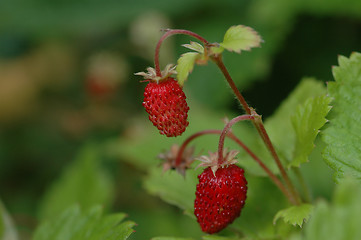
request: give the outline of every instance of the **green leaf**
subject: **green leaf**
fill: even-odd
[[[311,98],[324,95],[325,93],[325,88],[322,82],[316,80],[312,78],[304,78],[296,88],[289,96],[281,105],[277,110],[274,115],[265,121],[265,126],[270,136],[272,141],[275,145],[277,149],[286,160],[290,161],[293,156],[293,150],[295,145],[296,139],[296,135],[292,125],[291,118],[295,111],[300,105],[305,103],[308,98]]]
[[[8,213],[7,212],[1,201],[0,202],[0,239],[3,240],[16,240],[18,239],[18,235],[12,220]]]
[[[221,46],[229,51],[233,51],[239,53],[242,51],[240,50],[245,50],[249,51],[251,48],[255,47],[259,47],[262,40],[258,33],[256,31],[249,27],[241,25],[236,25],[238,26],[233,26],[229,28],[225,34],[224,39],[222,43],[220,43]]]
[[[323,157],[327,164],[335,171],[334,176],[335,181],[338,181],[346,175],[351,175],[361,180],[361,140],[360,136],[361,130],[361,55],[360,53],[354,53],[348,58],[341,56],[338,58],[339,66],[333,68],[333,74],[336,81],[328,83],[328,95],[334,99],[332,103],[333,107],[329,119],[330,120],[329,127],[323,132],[323,141],[327,144],[323,153]]]
[[[195,42],[191,41],[190,44],[183,44],[182,46],[195,51],[202,54],[203,52],[204,54],[204,47],[200,44],[197,42]]]
[[[233,224],[229,226],[229,229],[235,229],[251,239],[272,239],[279,238],[285,234],[282,232],[278,231],[278,226],[275,227],[273,223],[273,219],[278,210],[286,208],[288,204],[287,200],[280,190],[275,185],[269,178],[263,177],[253,176],[247,173],[249,172],[245,169],[246,178],[248,183],[247,200],[239,218],[237,218]],[[288,225],[287,227],[291,228],[293,227]]]
[[[202,56],[198,53],[194,52],[187,52],[189,53],[182,54],[180,58],[178,59],[177,64],[176,70],[177,72],[177,78],[178,82],[182,87],[187,77],[188,79],[189,72],[190,74],[193,70],[194,66],[196,60]]]
[[[304,237],[301,239],[308,240],[312,240],[325,239],[336,240],[340,239],[355,240],[361,239],[361,207],[360,203],[361,195],[361,189],[359,183],[355,180],[347,179],[346,181],[342,180],[340,184],[336,187],[332,203],[330,204],[324,201],[318,202],[312,216],[309,221],[305,226],[304,231]]]
[[[323,83],[312,78],[304,78],[299,84],[283,102],[273,115],[265,120],[265,127],[276,150],[283,162],[288,163],[293,159],[294,150],[296,145],[296,133],[292,125],[291,118],[295,113],[299,106],[302,106],[309,98],[313,98],[325,95],[326,90]],[[250,147],[257,152],[258,157],[262,159],[265,163],[274,173],[278,173],[278,169],[270,155],[263,142],[257,138]],[[253,173],[259,175],[265,175],[263,170],[249,157],[245,155],[245,159],[240,163]]]
[[[312,98],[307,99],[305,103],[301,106],[299,106],[295,114],[291,118],[292,123],[296,134],[296,138],[295,147],[293,154],[293,158],[289,165],[292,166],[299,167],[301,163],[304,163],[308,161],[308,157],[312,151],[314,147],[314,142],[319,132],[319,129],[327,122],[326,117],[331,108],[329,105],[332,99],[324,95]]]
[[[144,185],[148,192],[159,197],[170,204],[175,205],[184,210],[188,214],[193,217],[193,212],[194,202],[195,196],[196,186],[198,182],[197,176],[201,171],[201,169],[195,170],[191,169],[187,170],[185,178],[175,171],[168,171],[163,173],[161,168],[157,167],[152,169],[149,173],[148,177],[144,180]]]
[[[111,240],[124,240],[128,238],[133,231],[134,222],[128,221],[122,222],[126,215],[122,213],[115,214],[103,215],[101,207],[97,206],[93,207],[87,211],[82,211],[79,206],[74,206],[67,209],[59,216],[49,221],[42,222],[40,226],[36,230],[33,237],[33,240],[77,240],[77,239],[98,240],[104,239]]]
[[[297,225],[301,227],[302,227],[303,223],[306,223],[309,219],[312,213],[314,207],[310,204],[301,204],[303,205],[289,207],[289,208],[281,210],[276,214],[273,221],[275,225],[276,221],[280,218],[283,218],[284,222],[295,226]]]
[[[100,158],[95,146],[91,144],[84,147],[79,154],[79,155],[72,164],[65,169],[59,179],[54,183],[50,189],[45,195],[40,210],[40,217],[45,218],[57,215],[64,210],[76,203],[80,204],[82,208],[87,209],[96,204],[101,204],[107,206],[112,200],[113,196],[112,192],[114,188],[112,183],[108,176],[102,168],[100,164]]]

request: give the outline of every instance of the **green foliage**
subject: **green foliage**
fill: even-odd
[[[18,239],[18,235],[12,220],[8,213],[7,212],[1,201],[0,202],[0,240],[16,240]]]
[[[184,210],[188,214],[193,217],[193,213],[196,185],[198,182],[197,176],[201,170],[196,171],[191,169],[187,171],[185,178],[175,171],[168,171],[164,173],[158,168],[154,168],[149,172],[149,176],[144,180],[144,185],[150,194],[156,195],[160,197],[165,201],[171,204],[175,205]]]
[[[325,87],[321,82],[311,78],[304,78],[296,88],[280,106],[274,114],[265,121],[265,127],[278,153],[285,163],[289,163],[296,157],[299,152],[295,152],[295,148],[298,148],[306,146],[313,146],[314,136],[315,132],[318,133],[318,128],[316,130],[315,127],[320,127],[328,110],[328,106],[326,104],[329,100],[324,96],[326,91]],[[251,146],[252,149],[257,149],[256,153],[271,169],[273,172],[278,173],[278,170],[262,141],[258,138]],[[264,175],[263,170],[251,159],[248,156],[247,159],[242,160],[241,164],[254,174],[260,175]],[[292,120],[296,122],[297,113],[300,117],[302,115],[304,123],[308,122],[312,122],[312,124],[302,126],[302,128],[298,127],[300,123],[293,123],[296,125],[292,125]],[[317,122],[313,123],[313,120],[308,117],[315,117],[308,114],[320,110],[323,114],[317,115]],[[306,132],[313,136],[306,137]],[[304,136],[298,134],[300,133],[305,134]],[[308,133],[313,131],[313,135]],[[308,152],[306,158],[310,152]]]
[[[113,194],[112,192],[114,188],[113,184],[102,168],[98,151],[96,146],[92,144],[88,144],[82,149],[74,162],[64,170],[62,174],[47,192],[41,205],[40,212],[41,218],[49,218],[57,215],[65,209],[74,204],[79,204],[82,208],[86,210],[96,204],[101,204],[107,207],[113,198]]]
[[[288,204],[287,200],[277,187],[268,178],[253,176],[245,169],[246,177],[248,182],[247,187],[248,187],[246,203],[239,218],[237,218],[233,224],[229,226],[229,229],[236,229],[236,231],[241,232],[247,237],[251,239],[271,239],[282,236],[287,236],[288,226],[285,227],[286,231],[280,227],[281,223],[277,223],[277,227],[273,223],[273,219],[278,210],[286,208]]]
[[[333,74],[336,81],[328,83],[328,94],[334,99],[332,103],[333,107],[330,118],[330,124],[323,134],[323,140],[327,145],[323,153],[324,160],[334,171],[335,181],[338,181],[345,176],[353,176],[359,179],[361,178],[361,143],[359,134],[361,131],[361,93],[361,53],[354,53],[348,58],[341,56],[338,58],[339,66],[333,68]]]
[[[223,42],[219,44],[221,45],[220,46],[228,50],[229,51],[233,51],[239,53],[242,51],[240,50],[245,50],[249,51],[251,48],[255,47],[259,47],[262,40],[258,33],[251,28],[246,26],[240,25],[236,25],[238,26],[233,26],[228,29],[224,36]]]
[[[289,96],[280,106],[272,117],[271,117],[265,122],[265,126],[269,134],[271,139],[281,156],[288,161],[292,160],[293,150],[295,145],[296,139],[296,134],[293,129],[291,118],[295,113],[295,111],[300,105],[305,103],[307,99],[319,96],[325,95],[325,88],[322,82],[316,80],[311,78],[307,78],[302,80],[296,88]]]
[[[109,154],[125,162],[137,172],[150,172],[145,179],[150,181],[150,192],[185,209],[190,209],[192,202],[173,192],[163,193],[172,187],[181,188],[181,178],[153,169],[160,162],[155,158],[161,150],[166,150],[174,142],[180,143],[188,136],[196,131],[208,128],[221,129],[223,125],[220,119],[226,115],[231,116],[228,110],[220,110],[220,106],[230,108],[233,98],[215,66],[200,67],[193,70],[192,81],[188,81],[185,88],[188,99],[203,101],[202,108],[191,106],[190,117],[191,123],[184,136],[174,139],[165,139],[147,122],[133,117],[139,106],[139,87],[130,76],[116,95],[124,97],[120,101],[112,99],[117,106],[113,109],[109,102],[93,103],[81,109],[86,101],[82,86],[85,66],[89,56],[97,51],[109,50],[123,56],[130,69],[139,69],[139,65],[146,64],[142,54],[147,51],[137,45],[138,41],[132,40],[133,24],[138,16],[143,16],[153,10],[157,16],[165,17],[164,27],[174,26],[190,28],[210,40],[221,41],[219,33],[224,32],[226,26],[240,23],[249,25],[258,30],[267,43],[249,53],[244,51],[241,56],[225,52],[224,60],[239,89],[243,90],[257,80],[276,79],[275,72],[292,76],[288,79],[292,84],[299,80],[300,71],[327,80],[328,68],[336,53],[344,54],[359,46],[359,39],[351,37],[358,33],[345,23],[358,25],[361,14],[361,0],[331,0],[327,1],[301,0],[268,0],[246,1],[232,0],[216,1],[194,0],[173,1],[129,1],[107,0],[103,2],[80,0],[71,1],[21,0],[2,0],[0,4],[0,55],[11,49],[17,53],[26,55],[45,45],[51,45],[57,42],[70,47],[74,61],[55,65],[72,68],[71,72],[54,71],[45,78],[51,79],[44,92],[39,86],[41,97],[32,91],[37,85],[30,81],[20,82],[16,77],[33,73],[42,79],[41,53],[37,53],[35,60],[25,55],[26,60],[15,66],[8,66],[16,57],[8,61],[2,58],[0,69],[15,70],[13,81],[8,81],[15,89],[17,81],[28,90],[14,96],[13,106],[19,105],[22,96],[31,95],[43,105],[29,104],[27,109],[39,109],[25,117],[19,110],[20,122],[12,121],[11,126],[1,124],[0,143],[0,188],[10,209],[32,218],[39,199],[39,192],[47,187],[44,180],[55,174],[61,169],[62,157],[71,155],[79,144],[90,137],[104,140],[104,136],[117,136],[116,142],[112,139],[105,144]],[[323,155],[326,161],[334,170],[338,182],[346,175],[359,176],[361,167],[358,140],[360,115],[359,63],[359,57],[352,55],[350,59],[340,57],[340,67],[336,67],[334,72],[341,71],[339,79],[354,77],[355,85],[337,80],[329,85],[329,94],[334,100],[334,108],[329,118],[331,122],[324,136],[327,147]],[[320,116],[314,121],[306,116],[310,113],[317,113],[317,109],[326,111],[325,100],[318,103],[316,99],[325,99],[321,84],[315,84],[315,93],[311,85],[301,94],[299,101],[272,123],[272,118],[266,123],[283,161],[297,166],[305,161],[313,147],[314,138],[325,117]],[[69,205],[77,201],[85,208],[89,208],[95,203],[109,204],[112,199],[110,191],[113,187],[98,161],[77,161],[68,167],[47,193],[40,208],[41,217],[55,216]],[[272,226],[272,218],[277,211],[287,206],[283,197],[274,186],[266,181],[248,177],[252,189],[241,217],[229,229],[245,232],[246,239],[273,239],[277,234],[277,227],[284,221],[278,221],[276,226]],[[343,214],[349,215],[356,204],[338,206],[321,202],[315,215],[319,222],[315,224],[310,221],[305,226],[313,226],[315,232],[324,229],[325,235],[320,234],[315,237],[309,232],[306,239],[338,238],[336,231],[356,232],[350,228],[358,221],[346,222]],[[253,149],[262,160],[270,161],[269,152],[259,143],[254,129],[243,123],[236,126],[233,131]],[[328,195],[333,186],[320,172],[328,170],[327,166],[318,165],[311,170],[306,170],[306,181],[311,188],[323,181],[327,186]],[[218,136],[208,136],[194,142],[198,151],[216,150]],[[331,32],[331,37],[315,25],[311,28],[301,20],[323,20],[334,29],[339,25],[341,32]],[[241,162],[249,174],[264,174],[253,161],[242,157]],[[103,116],[94,120],[117,119],[102,130],[91,120],[93,115]],[[54,93],[47,88],[59,74],[62,84]],[[294,61],[278,70],[280,58]],[[185,63],[185,68],[181,72],[186,78],[193,67]],[[141,218],[150,221],[156,214],[142,213]],[[307,38],[300,34],[300,25],[313,37]],[[322,184],[314,193],[315,198],[326,190]],[[23,66],[31,65],[32,61],[37,62],[31,70],[22,71]],[[219,236],[204,236],[203,239],[233,239]],[[348,224],[333,225],[340,221],[331,214],[341,214],[340,220]],[[262,101],[274,102],[279,100],[265,99],[266,94],[259,94]],[[242,50],[242,44],[231,45],[231,50]],[[201,53],[199,46],[191,43],[189,48]],[[191,188],[186,184],[181,193],[190,194]],[[196,176],[195,172],[186,176],[186,183]],[[318,49],[314,43],[318,40],[326,44]],[[334,40],[328,48],[325,36]],[[212,48],[213,52],[223,52],[223,47]],[[73,85],[67,85],[67,78],[75,80]],[[218,112],[206,112],[206,108],[215,108]],[[227,146],[238,148],[228,139]],[[313,66],[314,72],[308,72],[307,65]],[[117,113],[107,115],[108,108],[112,112],[115,108]],[[352,236],[343,235],[340,239],[352,239]],[[309,164],[303,164],[301,170],[313,163],[313,158]],[[338,194],[349,198],[350,192]],[[68,115],[74,116],[78,116],[67,122]],[[127,189],[120,189],[121,194],[127,194]],[[134,38],[141,42],[150,38]],[[271,169],[277,173],[277,168],[271,164]],[[98,159],[97,153],[90,153],[94,158]],[[167,51],[168,55],[177,55],[172,51]],[[139,204],[138,211],[142,211],[143,205]],[[34,121],[41,126],[34,128]],[[4,216],[4,210],[0,210],[0,216]],[[182,225],[176,222],[174,229]],[[193,237],[195,233],[190,230],[189,235]],[[354,42],[354,46],[343,44]],[[270,91],[278,92],[274,86]],[[309,45],[313,51],[306,51]],[[10,106],[11,101],[3,101]],[[304,124],[311,123],[307,129]],[[89,186],[84,184],[88,178]],[[273,117],[277,118],[278,110]]]
[[[296,136],[295,149],[294,147],[293,157],[290,163],[290,165],[295,167],[299,167],[301,163],[304,163],[308,161],[308,157],[312,151],[314,147],[314,142],[318,133],[320,128],[326,123],[326,116],[331,108],[329,105],[332,99],[324,95],[313,98],[308,98],[304,104],[298,107],[295,114],[291,116],[291,119]]]
[[[97,206],[91,208],[87,211],[82,211],[79,206],[74,206],[67,209],[59,216],[49,221],[42,222],[35,232],[33,240],[80,240],[84,239],[93,240],[100,240],[104,239],[113,240],[124,240],[128,238],[133,231],[132,227],[136,224],[130,221],[123,222],[125,214],[121,213],[115,214],[103,215],[101,207]]]
[[[176,68],[177,74],[177,78],[178,82],[182,87],[184,84],[184,83],[188,76],[192,71],[193,70],[196,59],[200,57],[201,56],[199,53],[193,52],[189,52],[181,55],[181,56],[177,61],[177,62],[178,63]]]
[[[314,207],[310,204],[300,204],[302,205],[293,206],[286,209],[280,210],[275,216],[273,221],[274,223],[280,218],[281,218],[287,223],[291,224],[295,226],[297,225],[301,227],[302,227],[303,223],[306,223],[309,219],[312,213]]]
[[[331,205],[323,200],[317,203],[315,207],[314,212],[309,222],[305,225],[304,234],[300,239],[309,240],[327,239],[332,240],[344,239],[351,240],[356,240],[361,239],[361,228],[359,227],[361,223],[361,207],[360,203],[361,195],[361,191],[359,183],[354,180],[348,179],[342,181],[336,188]]]

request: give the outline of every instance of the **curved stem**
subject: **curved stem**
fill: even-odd
[[[187,146],[191,141],[200,136],[208,134],[219,134],[222,132],[219,130],[205,130],[198,132],[188,137],[182,144],[178,152],[177,157],[175,162],[175,166],[178,166],[181,162],[181,158]]]
[[[261,117],[256,113],[254,109],[250,108],[249,106],[236,86],[233,80],[223,62],[221,55],[216,55],[211,58],[216,64],[222,72],[226,79],[233,92],[247,114],[255,116],[255,117],[252,121],[258,132],[271,154],[276,163],[285,182],[295,199],[294,201],[299,205],[300,201],[298,194],[288,176],[282,164],[266,131],[263,124]]]
[[[234,124],[240,121],[246,120],[250,120],[254,119],[254,117],[250,115],[242,115],[232,119],[232,120],[227,123],[222,132],[220,136],[220,138],[218,148],[218,163],[220,166],[223,162],[224,161],[223,156],[224,141],[226,136],[228,132]]]
[[[209,45],[209,42],[205,39],[199,35],[193,32],[187,30],[179,29],[167,29],[165,34],[161,37],[156,46],[154,60],[155,67],[156,73],[157,76],[161,77],[161,73],[159,61],[159,54],[161,45],[163,41],[167,38],[172,35],[179,34],[188,35],[193,37],[199,40],[205,44],[205,45]]]

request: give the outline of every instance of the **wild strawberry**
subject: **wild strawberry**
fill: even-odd
[[[145,89],[144,94],[144,98],[143,105],[149,116],[150,121],[158,128],[160,133],[165,135],[169,137],[173,137],[181,135],[185,130],[189,123],[187,120],[189,108],[186,101],[186,97],[182,89],[179,85],[174,79],[170,77],[158,83],[156,82],[149,82]]]
[[[233,164],[222,166],[213,171],[211,167],[206,168],[198,177],[199,181],[196,188],[196,198],[194,204],[194,213],[203,231],[211,234],[219,232],[233,222],[236,218],[240,216],[241,210],[245,204],[247,189],[247,182],[244,176],[244,170]]]
[[[172,74],[176,74],[175,67],[173,64],[168,64],[160,76],[157,75],[155,69],[151,67],[147,68],[148,72],[141,72],[134,74],[142,76],[149,82],[145,89],[143,105],[149,116],[150,121],[157,127],[160,133],[170,137],[180,136],[185,130],[189,123],[187,120],[189,108],[187,104],[185,95],[182,88],[175,79],[170,77]]]

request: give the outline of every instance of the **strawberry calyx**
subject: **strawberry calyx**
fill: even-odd
[[[180,146],[176,144],[173,144],[169,150],[158,155],[158,158],[162,160],[163,172],[167,171],[171,169],[174,169],[179,173],[184,176],[187,169],[189,169],[191,165],[194,161],[195,160],[193,155],[194,153],[194,147],[190,147],[185,149],[182,153],[181,158],[180,164],[176,164],[176,161],[180,150]]]
[[[167,79],[172,75],[177,73],[175,69],[177,67],[173,64],[168,64],[165,68],[161,73],[159,77],[159,75],[157,75],[155,68],[149,67],[147,68],[147,72],[140,72],[134,74],[136,75],[143,76],[146,81],[151,81],[159,83]]]
[[[237,161],[235,158],[239,151],[235,150],[228,151],[227,149],[224,149],[223,154],[223,158],[224,160],[220,165],[218,161],[219,155],[218,157],[218,152],[209,152],[209,155],[203,155],[196,159],[202,162],[196,167],[209,167],[211,168],[214,175],[215,175],[215,173],[219,168],[223,168],[229,166],[229,165],[237,163]]]

